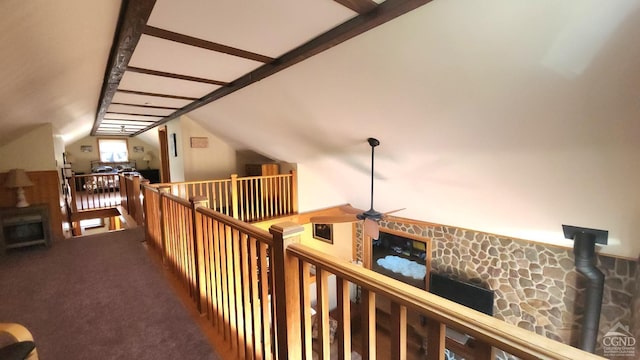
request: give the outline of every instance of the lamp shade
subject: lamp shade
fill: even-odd
[[[8,174],[4,185],[8,188],[17,188],[30,186],[34,185],[29,178],[24,169],[11,169]]]

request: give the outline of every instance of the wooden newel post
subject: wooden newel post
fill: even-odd
[[[286,250],[289,244],[300,242],[300,236],[304,229],[301,225],[291,222],[285,222],[272,225],[269,231],[273,236],[274,243],[273,248],[273,262],[275,305],[277,333],[277,355],[278,360],[299,359],[302,355],[300,298],[299,265],[298,257],[288,255]]]
[[[298,189],[297,178],[297,174],[296,170],[291,170],[290,173],[292,175],[291,182],[291,203],[292,207],[291,209],[292,213],[297,214],[298,212]]]
[[[195,259],[195,268],[196,268],[194,289],[196,293],[195,296],[197,307],[200,314],[204,314],[203,309],[206,309],[206,290],[204,287],[204,282],[201,283],[200,279],[204,279],[205,277],[203,244],[202,225],[197,216],[197,208],[202,207],[209,208],[209,201],[207,197],[203,196],[192,196],[189,200],[191,204],[192,210],[193,247]]]
[[[135,175],[131,178],[133,186],[131,198],[128,202],[130,207],[132,211],[129,212],[130,216],[133,211],[134,218],[137,224],[141,226],[143,222],[140,197],[140,176]]]
[[[169,194],[171,187],[167,185],[162,185],[158,187],[159,197],[159,204],[160,212],[159,210],[160,218],[161,237],[162,251],[162,259],[163,263],[166,263],[166,253],[167,231],[166,227],[167,225],[167,221],[165,218],[166,210],[164,204],[163,198],[163,194]]]
[[[72,213],[77,213],[78,209],[77,210],[77,206],[76,179],[75,175],[74,175],[69,178],[71,199],[70,204]]]
[[[148,222],[147,211],[147,207],[146,188],[149,184],[150,186],[150,181],[147,179],[142,178],[140,184],[140,191],[142,195],[142,204],[141,202],[142,209],[141,211],[143,220],[143,224],[145,227],[145,234],[148,234],[148,227],[147,220]]]
[[[232,209],[232,213],[229,215],[235,218],[242,220],[239,215],[239,211],[238,190],[238,175],[236,174],[232,174],[231,177],[231,187]]]

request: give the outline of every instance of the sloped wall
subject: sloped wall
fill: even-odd
[[[38,126],[22,136],[13,140],[0,148],[0,171],[5,172],[13,168],[22,168],[29,171],[57,170],[56,164],[53,128],[50,122]]]
[[[169,158],[171,178],[171,182],[192,181],[227,178],[236,171],[236,150],[222,139],[207,130],[186,116],[167,122],[167,128],[169,140]],[[191,137],[202,137],[207,138],[208,144],[206,148],[191,147]],[[173,146],[178,149],[174,152]],[[175,133],[175,145],[173,137]]]
[[[581,316],[583,309],[583,279],[575,270],[572,249],[494,235],[461,228],[433,224],[419,223],[382,222],[381,227],[416,235],[432,238],[432,271],[452,275],[462,280],[480,284],[495,291],[494,316],[502,320],[572,346],[578,345]],[[605,287],[600,324],[597,353],[603,355],[602,336],[619,322],[624,326],[631,326],[632,302],[637,293],[638,278],[636,261],[599,255],[596,263],[605,275]],[[358,259],[362,260],[362,227],[358,226],[356,249]]]

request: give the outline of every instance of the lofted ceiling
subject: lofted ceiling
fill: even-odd
[[[120,26],[100,101],[100,106],[91,135],[136,135],[289,67],[309,57],[428,2],[424,0],[390,0],[379,5],[375,0],[281,0],[266,2],[251,2],[190,0],[178,2],[167,0],[142,0],[124,2]]]
[[[382,141],[376,152],[376,210],[406,209],[399,216],[470,228],[498,234],[563,244],[561,223],[610,230],[610,244],[602,251],[634,258],[640,253],[636,230],[640,212],[640,94],[640,1],[636,0],[494,0],[479,2],[459,0],[410,1],[404,0],[274,0],[270,1],[144,0],[126,2],[121,17],[119,1],[48,0],[0,1],[3,55],[0,59],[0,144],[40,123],[51,122],[68,143],[88,134],[134,135],[184,114],[238,149],[250,149],[274,159],[298,163],[302,211],[348,202],[359,208],[369,208],[369,149],[365,138],[373,136]],[[122,31],[114,36],[120,17]]]

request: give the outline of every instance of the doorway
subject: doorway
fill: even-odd
[[[158,129],[159,137],[159,141],[161,156],[161,183],[170,183],[171,181],[169,162],[169,155],[168,142],[167,127],[163,126]]]

